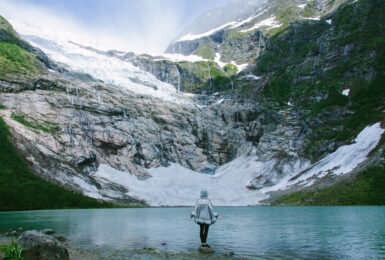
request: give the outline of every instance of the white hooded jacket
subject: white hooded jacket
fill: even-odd
[[[218,213],[214,212],[213,207],[211,202],[208,198],[208,194],[206,190],[202,190],[200,194],[201,199],[199,199],[196,203],[194,211],[191,214],[192,217],[194,217],[196,223],[201,224],[206,224],[210,225],[215,223],[218,217]]]

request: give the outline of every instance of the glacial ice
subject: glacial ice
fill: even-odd
[[[118,58],[101,54],[78,45],[91,47],[105,49],[94,41],[64,32],[53,29],[46,26],[42,27],[26,22],[12,20],[11,22],[17,32],[34,46],[39,48],[45,52],[49,57],[58,62],[68,65],[71,69],[75,71],[89,74],[98,79],[110,84],[125,88],[135,93],[156,97],[174,103],[189,103],[186,97],[182,93],[178,93],[174,86],[159,80],[153,75],[134,66],[130,62],[123,61]],[[146,82],[156,86],[156,89],[135,82]]]

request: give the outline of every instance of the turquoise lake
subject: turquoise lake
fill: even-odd
[[[210,227],[208,237],[208,243],[215,249],[217,254],[226,254],[233,251],[235,257],[293,259],[385,259],[385,207],[216,207],[215,209],[223,219]],[[57,231],[57,235],[65,236],[71,246],[89,250],[105,248],[106,256],[114,250],[129,250],[147,248],[154,248],[159,251],[176,252],[195,252],[200,244],[199,235],[199,226],[188,217],[193,208],[187,207],[165,208],[100,209],[82,210],[47,210],[16,212],[0,212],[0,233],[21,228],[25,230],[51,228]]]

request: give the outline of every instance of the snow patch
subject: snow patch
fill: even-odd
[[[381,127],[379,122],[371,126],[367,126],[363,131],[362,130],[352,144],[339,147],[336,151],[328,155],[310,167],[305,171],[298,173],[298,177],[294,179],[286,177],[277,184],[275,186],[262,189],[263,192],[273,191],[281,189],[286,189],[292,186],[297,185],[309,186],[313,184],[315,178],[322,178],[328,174],[341,175],[348,173],[355,169],[359,164],[366,160],[368,155],[376,146],[380,140],[384,131]]]
[[[297,5],[297,7],[300,7],[298,8],[304,9],[307,4],[300,4],[302,5]]]
[[[216,52],[214,60],[218,65],[219,66],[222,68],[223,68],[229,63],[221,62],[220,58],[221,60],[221,56],[218,52],[217,54]]]
[[[197,39],[208,36],[220,30],[233,25],[237,24],[237,22],[236,21],[232,21],[223,25],[208,31],[204,33],[198,34],[194,34],[188,33],[187,35],[183,36],[174,42],[185,41],[189,41]]]
[[[253,75],[251,74],[241,77],[243,78],[247,78],[255,80],[259,80],[263,78],[262,77]]]
[[[330,26],[332,23],[332,19],[327,19],[326,21]]]
[[[263,27],[274,28],[282,26],[282,24],[281,24],[277,21],[275,16],[273,16],[271,17],[266,19],[259,22],[255,24],[250,28],[242,30],[240,31],[243,32],[247,32]]]
[[[88,183],[84,180],[79,177],[75,176],[72,177],[72,182],[80,187],[84,195],[98,199],[103,199],[104,197],[100,195],[96,186],[92,185]]]
[[[238,64],[234,61],[231,61],[228,63],[223,62],[219,59],[221,59],[221,55],[218,53],[215,54],[214,62],[215,62],[222,68],[224,68],[227,64],[231,64],[237,68],[237,73],[238,73],[245,69],[249,64],[245,63],[246,64]]]
[[[265,10],[255,15],[251,16],[246,19],[239,22],[232,26],[230,27],[233,29],[239,27],[244,24],[248,23],[254,19],[260,16],[269,10],[267,9],[265,9]]]
[[[201,189],[206,188],[209,192],[209,196],[213,203],[218,206],[227,206],[256,205],[258,201],[268,197],[267,195],[254,190],[250,190],[245,187],[254,174],[257,163],[252,157],[242,156],[218,168],[215,175],[211,175],[195,172],[176,164],[172,164],[168,167],[153,168],[148,170],[152,177],[144,181],[139,180],[131,174],[114,169],[105,164],[100,164],[98,171],[92,175],[99,182],[111,182],[127,187],[129,191],[127,195],[144,200],[152,206],[171,205],[194,205]]]
[[[201,57],[202,56],[194,55],[188,55],[188,56],[181,54],[172,54],[166,53],[168,54],[162,54],[163,57],[168,60],[175,61],[175,62],[182,61],[194,62],[203,61],[208,61],[208,60]],[[155,59],[153,60],[164,60],[164,59]]]
[[[349,96],[350,92],[350,89],[346,89],[342,91],[342,95],[347,96]]]
[[[217,100],[214,104],[214,105],[218,105],[222,103],[223,103],[224,99],[224,98]]]
[[[319,17],[301,17],[302,19],[309,20],[319,21],[322,19]]]
[[[206,32],[200,34],[196,34],[188,33],[189,34],[183,36],[174,42],[185,41],[189,41],[194,40],[211,35],[216,32],[222,29],[229,27],[233,29],[238,27],[249,22],[258,17],[264,13],[268,11],[267,9],[255,15],[249,17],[244,20],[240,21],[232,21],[224,24],[220,26]],[[207,16],[208,16],[212,15],[211,14],[210,12]]]
[[[249,64],[245,63],[246,64],[238,64],[234,61],[232,61],[231,64],[232,64],[238,68],[237,74],[238,73],[239,73],[245,69]]]

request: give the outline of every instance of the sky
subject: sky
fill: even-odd
[[[49,26],[63,31],[67,31],[87,36],[109,46],[110,48],[125,51],[133,51],[139,53],[163,53],[169,43],[191,22],[202,13],[210,9],[221,6],[234,0],[0,0],[0,14],[6,18],[27,21],[43,26]]]

